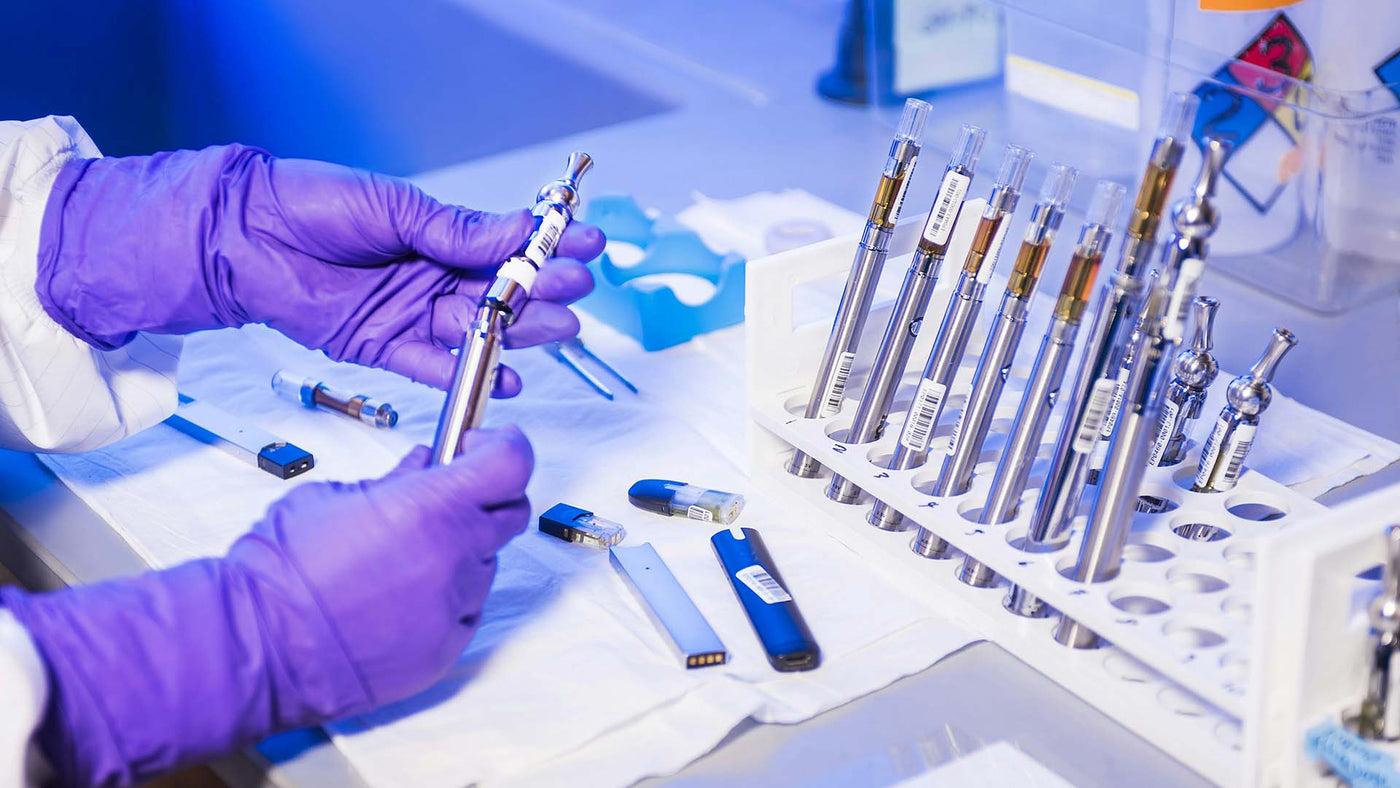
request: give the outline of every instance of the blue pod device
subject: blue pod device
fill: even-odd
[[[733,528],[715,533],[711,538],[712,546],[774,669],[783,672],[811,670],[820,665],[820,650],[757,531],[750,528]]]

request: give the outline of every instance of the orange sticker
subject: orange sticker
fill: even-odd
[[[1277,9],[1287,7],[1303,1],[1301,0],[1199,0],[1200,11],[1255,11]]]

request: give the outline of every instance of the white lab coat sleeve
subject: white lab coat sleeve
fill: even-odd
[[[7,609],[0,608],[0,786],[39,786],[50,777],[50,770],[34,740],[34,734],[41,722],[47,700],[47,684],[45,671],[39,654],[28,633]]]
[[[176,373],[181,342],[180,338],[140,334],[127,346],[111,351],[99,351],[66,331],[43,310],[35,290],[39,235],[47,198],[59,170],[69,159],[99,157],[97,147],[72,117],[49,117],[37,120],[0,122],[0,447],[29,451],[74,452],[98,448],[152,425],[172,414],[177,406]]]

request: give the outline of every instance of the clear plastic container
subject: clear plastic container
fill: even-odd
[[[1400,3],[1372,7],[1371,0],[1325,5],[1309,0],[1287,9],[1239,14],[1203,12],[1197,0],[1124,0],[1111,6],[1086,0],[1046,3],[1033,0],[997,0],[1006,12],[1006,134],[1034,148],[1041,157],[1074,164],[1090,177],[1135,182],[1166,95],[1172,91],[1194,92],[1202,101],[1181,173],[1194,173],[1200,162],[1200,139],[1211,134],[1234,143],[1220,191],[1222,224],[1212,241],[1211,267],[1311,309],[1329,314],[1400,289],[1400,23]],[[1177,191],[1185,190],[1191,178],[1178,178]]]

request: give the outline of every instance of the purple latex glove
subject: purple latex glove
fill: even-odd
[[[524,243],[535,223],[528,213],[488,214],[441,204],[403,180],[319,162],[276,158],[256,149],[235,145],[138,157],[73,160],[60,171],[48,201],[41,230],[36,290],[44,309],[70,332],[102,350],[128,343],[135,332],[178,333],[263,322],[309,348],[320,349],[334,359],[385,368],[442,389],[450,384],[455,361],[448,348],[458,346],[474,315],[478,298],[496,267]],[[575,259],[558,259],[542,269],[527,305],[505,335],[506,347],[529,346],[576,335],[579,322],[565,306],[592,291],[592,274]],[[598,228],[576,222],[563,234],[557,249],[561,258],[593,259],[605,242]],[[495,393],[509,397],[521,388],[517,374],[503,368]]]
[[[12,587],[0,588],[0,600],[31,633],[49,670],[51,697],[38,743],[67,785],[132,784],[183,763],[206,759],[279,731],[357,713],[417,692],[439,678],[461,653],[477,627],[499,549],[526,526],[530,507],[523,494],[534,463],[530,446],[517,428],[469,432],[462,454],[448,466],[425,468],[429,452],[420,446],[383,479],[353,484],[304,484],[268,509],[267,515],[222,558],[192,561],[168,570],[35,596]]]

